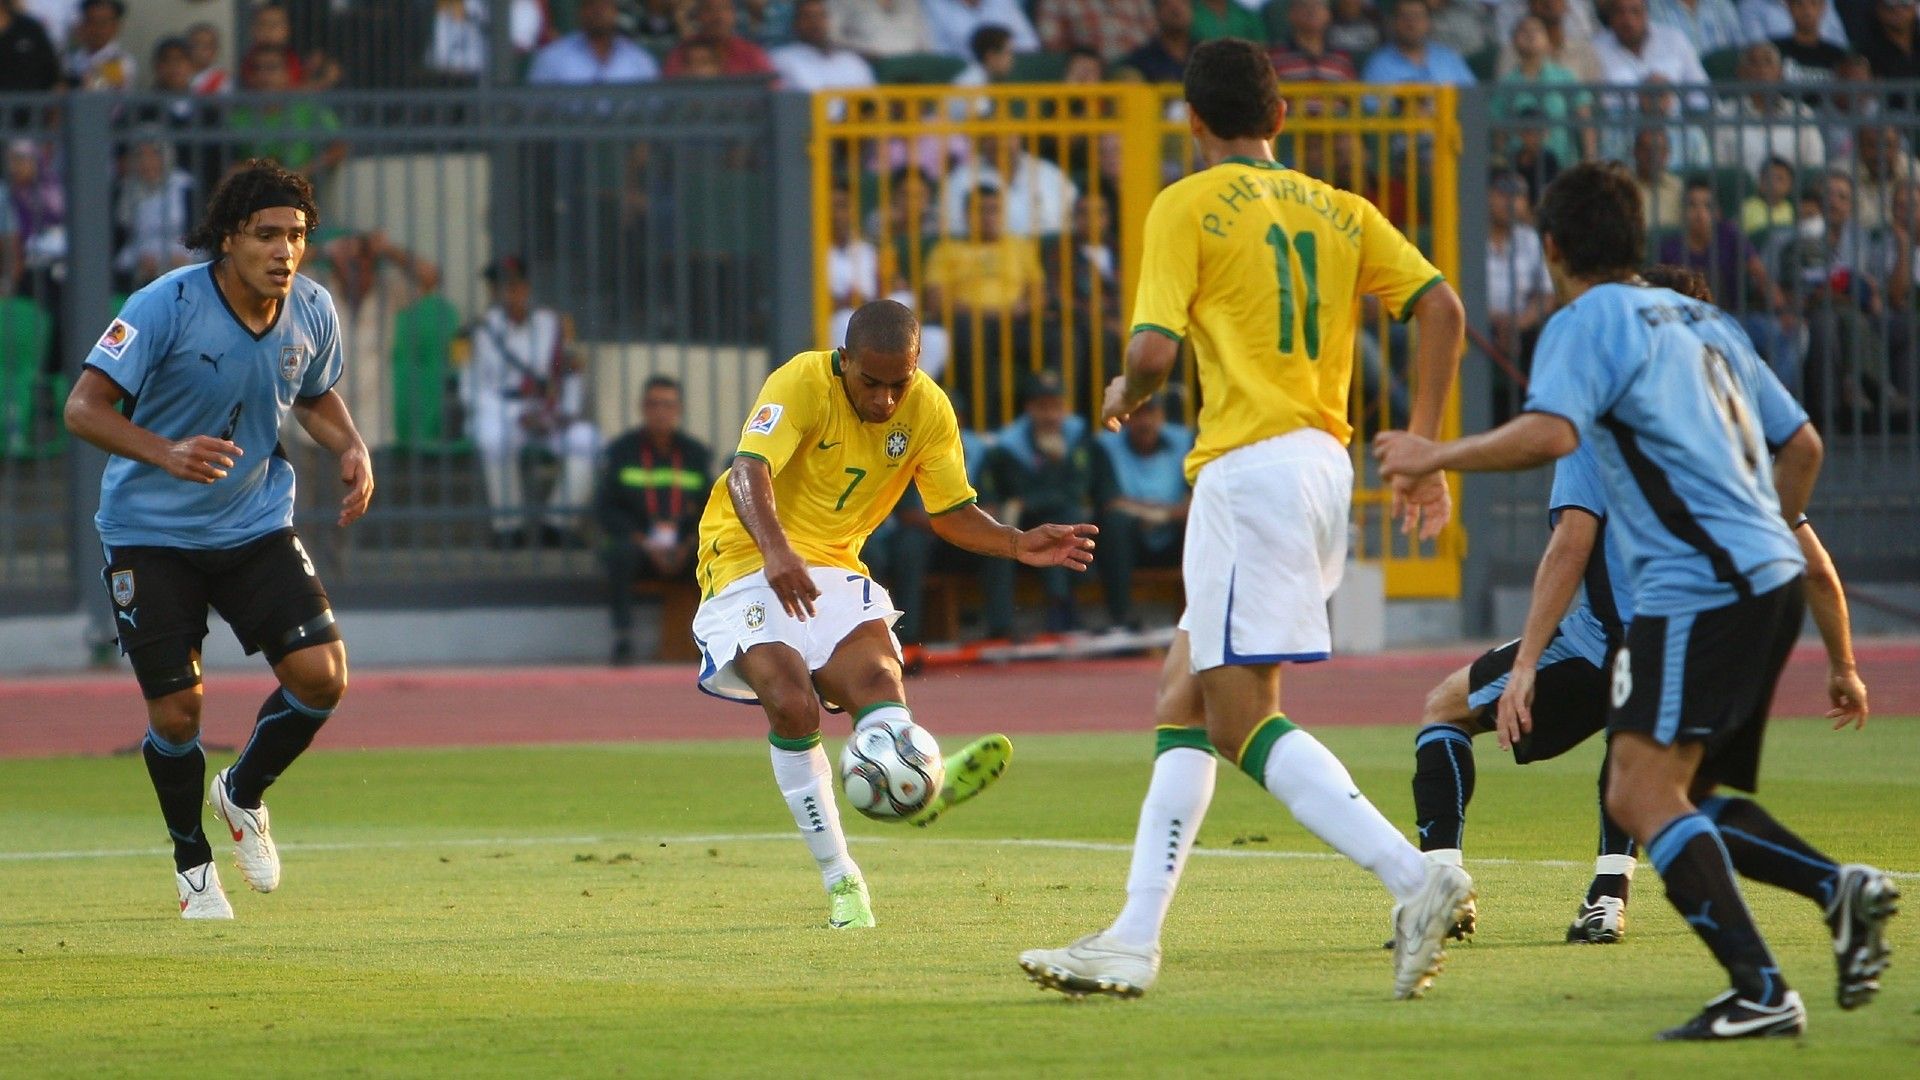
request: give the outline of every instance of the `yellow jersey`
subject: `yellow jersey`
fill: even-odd
[[[973,503],[977,496],[968,479],[955,411],[942,389],[923,372],[916,372],[892,418],[881,425],[862,421],[842,385],[840,350],[801,353],[769,375],[743,428],[736,455],[765,460],[773,476],[775,512],[794,550],[810,565],[840,567],[866,575],[859,553],[869,535],[889,516],[910,482],[915,483],[926,506],[935,517]],[[763,567],[763,557],[725,490],[731,467],[716,479],[700,523],[697,580],[706,598]]]
[[[927,258],[923,280],[926,287],[944,289],[954,302],[989,312],[1010,310],[1046,283],[1037,242],[1027,238],[1006,236],[995,242],[949,239],[939,244]]]
[[[1439,272],[1368,200],[1272,162],[1236,157],[1179,181],[1157,194],[1148,214],[1132,330],[1159,332],[1178,341],[1191,337],[1198,364],[1203,400],[1196,442],[1185,463],[1190,483],[1205,463],[1231,450],[1305,427],[1320,428],[1347,444],[1353,431],[1347,413],[1362,295],[1375,295],[1401,321],[1424,292],[1443,279]]]

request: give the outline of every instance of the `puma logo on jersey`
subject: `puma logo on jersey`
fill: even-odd
[[[218,366],[221,358],[210,355],[203,352],[199,354],[199,359],[213,366],[216,372],[218,371]]]

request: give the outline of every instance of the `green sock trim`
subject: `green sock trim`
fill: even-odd
[[[803,738],[795,739],[785,738],[770,732],[768,738],[769,743],[779,749],[795,752],[801,752],[809,750],[819,745],[822,740],[820,733],[816,731]]]
[[[882,708],[895,707],[903,709],[907,708],[903,702],[887,701],[878,701],[860,709],[853,715],[853,720],[856,724],[871,713]]]
[[[1206,729],[1202,727],[1186,727],[1174,725],[1161,725],[1156,728],[1155,757],[1177,748],[1188,748],[1210,753],[1215,751],[1207,736]]]
[[[1265,719],[1251,732],[1241,750],[1238,760],[1239,766],[1257,783],[1264,785],[1264,771],[1272,748],[1278,740],[1297,727],[1283,714],[1277,713]]]

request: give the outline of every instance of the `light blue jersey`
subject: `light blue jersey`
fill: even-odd
[[[273,325],[257,337],[243,325],[214,284],[211,262],[175,269],[134,293],[84,362],[117,384],[128,398],[127,415],[134,424],[173,441],[201,434],[229,439],[245,452],[225,478],[209,485],[174,478],[159,468],[115,455],[106,464],[96,527],[108,546],[160,546],[199,549],[232,548],[291,525],[294,502],[294,470],[279,449],[280,428],[294,400],[324,395],[340,379],[343,363],[338,321],[330,295],[314,281],[298,276]]]
[[[1610,648],[1624,640],[1625,627],[1633,616],[1633,601],[1627,586],[1629,578],[1619,544],[1609,542],[1607,502],[1598,462],[1590,444],[1583,442],[1575,452],[1556,463],[1548,506],[1551,521],[1556,525],[1564,511],[1577,508],[1598,518],[1599,530],[1584,573],[1582,601],[1560,622],[1559,632],[1581,657],[1596,666],[1604,668]]]
[[[1782,586],[1804,570],[1804,561],[1781,513],[1773,486],[1769,448],[1783,444],[1808,418],[1754,352],[1743,331],[1718,309],[1661,288],[1609,283],[1591,289],[1550,318],[1538,345],[1527,410],[1561,415],[1575,425],[1582,443],[1592,447],[1605,491],[1609,544],[1620,546],[1635,607],[1646,614],[1673,615],[1714,609]]]

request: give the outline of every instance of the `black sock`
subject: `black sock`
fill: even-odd
[[[175,870],[182,871],[213,861],[211,849],[202,827],[201,809],[205,784],[205,757],[197,737],[183,745],[166,741],[150,730],[142,745],[143,757],[174,847]]]
[[[1599,838],[1597,856],[1623,856],[1630,859],[1636,856],[1638,848],[1630,834],[1617,823],[1606,810],[1605,799],[1609,778],[1610,756],[1603,760],[1598,779]],[[1629,897],[1631,877],[1624,873],[1597,873],[1586,897],[1590,905],[1602,895],[1616,897],[1624,901]]]
[[[1650,857],[1665,881],[1668,899],[1728,972],[1733,986],[1744,997],[1764,1005],[1778,1004],[1787,987],[1739,892],[1728,854],[1711,820],[1697,812],[1677,817],[1661,829],[1648,845]]]
[[[300,703],[284,689],[276,689],[261,706],[253,735],[228,774],[229,797],[239,806],[250,809],[259,808],[263,793],[309,745],[332,711],[315,709]]]
[[[1416,770],[1412,782],[1421,851],[1463,847],[1465,810],[1474,792],[1475,768],[1470,736],[1458,728],[1447,724],[1430,724],[1420,730],[1416,738]]]
[[[1727,847],[1733,866],[1744,876],[1806,896],[1825,907],[1831,903],[1839,869],[1836,863],[1774,819],[1765,809],[1750,799],[1715,797],[1701,801],[1700,812],[1713,820]]]

